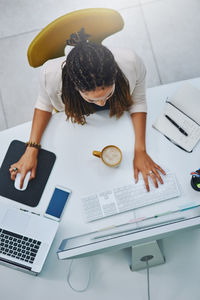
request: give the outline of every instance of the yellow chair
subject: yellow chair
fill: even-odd
[[[64,51],[66,44],[66,40],[69,39],[71,34],[78,31],[83,27],[86,33],[90,35],[89,41],[101,43],[105,38],[123,29],[124,24],[123,20],[120,14],[116,11],[112,9],[100,8],[89,8],[75,11],[64,15],[58,18],[45,27],[34,39],[29,46],[27,54],[29,63],[32,67],[39,67],[45,62],[50,59],[59,57],[64,55]]]

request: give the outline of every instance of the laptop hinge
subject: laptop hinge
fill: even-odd
[[[31,271],[31,267],[23,265],[24,264],[17,263],[4,258],[0,257],[0,263],[1,261],[3,265],[4,262],[5,265],[8,264],[15,268],[23,269],[24,271],[28,271],[32,273],[33,273],[35,272]]]

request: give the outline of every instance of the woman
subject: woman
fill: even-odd
[[[133,164],[135,181],[138,182],[138,173],[141,172],[148,192],[149,190],[148,176],[150,176],[157,188],[159,180],[162,185],[163,181],[158,171],[165,174],[164,170],[153,161],[146,152],[145,138],[146,118],[145,81],[146,71],[144,65],[140,58],[131,51],[115,50],[111,52],[105,46],[87,41],[89,35],[85,34],[83,27],[79,32],[73,33],[67,41],[67,45],[74,46],[65,59],[62,57],[48,61],[43,65],[42,70],[40,84],[40,91],[35,108],[30,138],[25,152],[18,162],[14,163],[9,170],[11,174],[11,180],[15,179],[17,172],[21,172],[21,178],[20,187],[22,187],[24,178],[27,172],[31,171],[30,180],[36,177],[37,157],[40,146],[40,141],[44,131],[51,117],[53,109],[60,111],[65,110],[68,119],[79,124],[85,124],[86,120],[85,117],[98,110],[103,109],[110,109],[110,117],[115,116],[119,119],[124,111],[129,111],[135,133],[135,148]]]

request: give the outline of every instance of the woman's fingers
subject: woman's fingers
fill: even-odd
[[[158,188],[158,183],[156,177],[154,173],[151,173],[150,176],[152,180],[153,181],[156,188]]]
[[[164,175],[166,175],[166,173],[159,165],[155,164],[155,168],[156,168]]]
[[[159,183],[162,184],[164,183],[162,178],[161,175],[166,175],[166,172],[149,157],[147,153],[141,152],[137,152],[134,158],[134,178],[138,180],[138,176],[139,172],[141,172],[143,177],[144,182],[147,190],[148,191],[150,190],[149,185],[149,177],[151,181],[152,180],[153,183],[156,188],[160,187],[159,186]]]
[[[142,173],[143,179],[145,183],[146,190],[149,192],[150,190],[149,186],[148,177],[145,173]]]
[[[16,165],[11,165],[10,169],[9,169],[11,177],[11,181],[12,179],[14,181],[18,172],[19,172],[19,170]]]
[[[138,169],[134,168],[134,175],[135,183],[139,182],[138,181],[138,173],[139,173]]]
[[[151,190],[150,189],[149,187],[148,176],[149,176],[153,182],[155,187],[157,188],[159,187],[158,182],[158,181],[162,184],[164,183],[162,178],[158,171],[154,168],[151,169],[153,170],[151,170],[147,173],[144,172],[142,173],[145,184],[147,191]],[[163,172],[165,173],[164,170]]]
[[[36,176],[36,168],[33,168],[31,171],[30,179],[28,180],[31,180],[35,178]]]
[[[11,175],[11,180],[13,180],[14,181],[16,177],[17,173],[18,172],[12,172]]]
[[[163,180],[159,173],[156,169],[154,169],[152,174],[154,174],[157,178],[161,184],[163,184]]]

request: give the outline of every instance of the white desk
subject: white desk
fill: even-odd
[[[59,299],[72,296],[74,300],[81,296],[68,289],[65,282],[68,262],[58,261],[55,253],[62,239],[71,236],[113,224],[120,223],[145,214],[143,209],[139,209],[135,212],[129,212],[86,225],[82,212],[80,197],[85,194],[100,191],[115,185],[132,182],[133,178],[132,162],[133,158],[134,136],[131,122],[127,113],[117,121],[108,117],[108,111],[103,111],[88,117],[86,126],[74,125],[69,122],[65,122],[66,117],[62,112],[53,116],[43,137],[42,146],[47,149],[56,153],[57,159],[54,167],[38,206],[31,210],[36,212],[43,213],[49,200],[55,184],[63,185],[72,189],[73,193],[67,207],[51,250],[41,274],[35,278],[0,265],[1,287],[4,297],[1,299],[14,299],[14,295],[18,294],[17,299],[27,299],[27,294],[33,293],[28,299],[43,299]],[[152,158],[160,165],[176,173],[178,180],[181,184],[182,197],[168,204],[164,202],[157,206],[155,214],[173,207],[176,201],[177,205],[188,201],[188,199],[199,200],[199,193],[192,190],[190,186],[190,172],[199,168],[199,153],[200,145],[197,146],[192,154],[186,153],[172,144],[150,126],[161,110],[166,98],[174,93],[181,84],[180,82],[154,88],[148,90],[147,149]],[[99,273],[106,260],[109,266],[109,259],[116,258],[115,264],[121,259],[121,266],[129,272],[122,252],[115,254],[99,255],[93,258],[96,269],[93,280],[93,284],[86,293],[81,295],[86,300],[90,294],[93,299],[101,299],[105,296],[106,288],[109,293],[108,298],[120,299],[121,292],[117,292],[118,288],[113,288],[111,283],[107,286],[106,282],[102,279]],[[115,169],[108,168],[99,159],[92,156],[92,151],[101,149],[107,144],[114,144],[120,147],[123,153],[123,160],[119,168]],[[30,132],[31,122],[0,132],[0,142],[1,146],[0,163],[3,159],[9,144],[15,138],[26,142]],[[123,291],[128,293],[126,298],[131,299],[135,292],[131,280],[129,284],[123,286]],[[7,203],[16,207],[27,208],[26,206],[1,197],[0,201]],[[184,214],[188,216],[200,215],[200,209],[195,209]],[[200,88],[200,79],[190,80],[196,86]],[[152,208],[148,206],[145,210],[146,215],[152,213]],[[110,269],[110,275],[114,274],[117,281],[117,274]],[[134,280],[137,279],[137,274],[134,274]],[[146,282],[141,283],[144,287]],[[8,288],[13,285],[12,289]],[[130,295],[128,291],[132,291]]]

